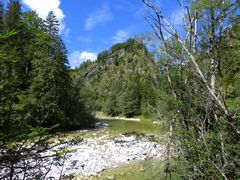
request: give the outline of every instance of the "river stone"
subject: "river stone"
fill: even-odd
[[[110,180],[115,180],[115,177],[113,176],[108,176],[107,179]]]
[[[137,140],[135,136],[119,136],[112,141],[108,135],[98,137],[84,138],[82,143],[76,144],[69,144],[65,143],[58,146],[52,149],[40,154],[43,156],[52,155],[65,147],[67,147],[70,151],[64,158],[58,161],[54,161],[54,158],[50,157],[46,160],[41,170],[44,174],[48,171],[47,167],[51,168],[47,175],[45,179],[59,179],[61,171],[66,176],[74,175],[78,175],[87,179],[91,176],[97,176],[101,172],[107,169],[122,166],[120,165],[127,164],[134,160],[143,160],[149,157],[153,157],[160,158],[164,151],[164,147],[154,142],[150,142],[146,139],[141,138]],[[37,163],[33,160],[28,160],[28,162],[32,164]],[[109,175],[110,179],[114,179],[115,177]],[[0,173],[4,171],[3,168]]]

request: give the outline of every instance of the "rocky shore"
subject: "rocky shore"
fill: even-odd
[[[91,132],[91,136],[83,135],[89,131],[87,130],[73,132],[57,140],[57,138],[52,141],[55,141],[49,145],[52,147],[47,150],[42,152],[35,157],[21,161],[15,165],[15,169],[16,179],[26,179],[34,177],[34,178],[47,180],[68,179],[75,177],[79,179],[88,179],[91,177],[99,176],[100,173],[105,170],[114,168],[138,161],[142,161],[148,158],[162,159],[164,152],[165,146],[154,141],[156,140],[156,136],[152,134],[147,134],[132,132],[113,135],[108,130],[110,124],[104,123],[95,123],[96,131]],[[9,174],[9,168],[0,169],[0,175]]]
[[[46,179],[59,179],[59,177],[70,177],[77,176],[82,178],[86,178],[92,176],[97,176],[101,172],[105,170],[110,168],[114,168],[122,165],[127,164],[135,160],[143,160],[150,157],[161,158],[163,154],[164,147],[157,143],[148,141],[147,138],[141,138],[134,136],[125,136],[121,135],[111,140],[107,134],[100,137],[87,138],[77,144],[64,144],[55,148],[58,152],[65,147],[68,149],[68,153],[66,155],[60,162],[51,166],[51,170],[47,173]]]

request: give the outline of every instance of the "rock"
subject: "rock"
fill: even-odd
[[[146,139],[141,138],[137,141],[135,136],[121,136],[117,137],[114,141],[110,139],[109,135],[104,135],[100,137],[84,138],[82,143],[76,144],[68,144],[66,143],[55,147],[55,148],[41,154],[43,156],[54,154],[53,151],[57,151],[65,147],[66,147],[71,151],[67,154],[65,159],[54,161],[54,158],[50,158],[46,159],[46,163],[41,170],[43,174],[48,171],[48,167],[52,164],[50,172],[47,175],[46,180],[53,176],[53,179],[59,179],[61,169],[63,168],[63,172],[66,176],[70,176],[74,174],[83,177],[87,179],[91,176],[97,176],[101,172],[109,168],[113,168],[118,167],[124,164],[127,164],[134,160],[143,160],[149,157],[154,157],[161,158],[161,155],[164,150],[165,149],[155,142],[150,142]],[[29,160],[29,163],[33,164],[36,163],[34,160]],[[115,179],[115,176],[109,176],[108,179]],[[3,168],[0,173],[4,171]]]
[[[94,124],[94,128],[98,129],[102,128],[106,128],[110,126],[110,125],[106,123],[97,122]]]
[[[71,167],[77,166],[76,165],[78,161],[79,160],[75,160],[71,162]]]
[[[116,143],[128,143],[136,141],[136,138],[133,136],[128,136],[130,137],[125,137],[117,138],[113,141]]]
[[[103,123],[102,126],[105,127],[109,127],[110,125],[106,123]]]
[[[88,175],[92,176],[97,176],[97,173],[93,172]]]
[[[107,179],[110,180],[115,180],[115,177],[113,176],[108,176]]]

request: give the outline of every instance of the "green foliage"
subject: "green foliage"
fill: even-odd
[[[108,55],[109,57],[109,53],[106,49],[105,51],[102,51],[102,52],[98,54],[97,59],[100,63],[104,63],[107,59]],[[84,65],[81,65],[82,68]]]
[[[21,24],[21,17],[22,15],[20,2],[17,0],[10,0],[9,4],[8,5],[8,9],[5,16],[5,20],[7,28],[8,31],[15,30],[19,28]]]
[[[47,33],[53,35],[57,35],[59,31],[59,25],[60,25],[53,11],[50,11],[47,17],[46,16],[45,24],[44,28]]]
[[[0,170],[5,169],[6,174],[0,174],[0,179],[12,179],[16,177],[18,172],[22,172],[23,169],[34,169],[33,164],[26,164],[26,160],[37,158],[42,155],[40,153],[50,148],[49,145],[49,134],[53,133],[57,130],[66,130],[84,128],[90,127],[94,120],[89,110],[84,104],[82,97],[79,93],[81,88],[72,82],[69,72],[69,67],[67,57],[67,51],[63,42],[58,34],[59,26],[55,15],[51,11],[46,20],[42,20],[35,12],[28,12],[22,13],[19,1],[15,0],[11,0],[5,13],[0,3],[0,26],[5,28],[0,30]],[[28,179],[33,179],[30,173]],[[18,171],[14,169],[19,166]]]
[[[239,153],[240,149],[239,142],[240,137],[239,134],[240,123],[239,118],[240,111],[239,106],[239,81],[240,76],[239,55],[240,51],[239,26],[239,17],[237,9],[239,9],[239,3],[231,1],[219,1],[203,0],[201,1],[188,1],[191,5],[189,9],[189,14],[193,19],[197,10],[198,26],[198,35],[196,52],[192,52],[191,42],[186,40],[186,46],[191,54],[195,59],[207,82],[210,86],[219,100],[226,106],[228,113],[224,112],[215,100],[199,76],[199,74],[191,63],[186,52],[181,50],[181,46],[175,37],[168,38],[165,42],[167,46],[159,48],[162,52],[159,61],[161,73],[160,79],[156,93],[157,96],[155,104],[156,110],[161,118],[165,118],[169,128],[170,134],[168,145],[168,150],[172,159],[167,156],[166,174],[177,174],[185,179],[239,179],[240,175]],[[167,48],[165,53],[164,47]],[[187,29],[189,24],[186,24]]]
[[[106,50],[98,54],[97,62],[86,62],[72,72],[72,76],[76,81],[82,85],[81,94],[84,94],[86,100],[91,108],[96,111],[102,111],[109,115],[114,116],[121,114],[130,117],[142,114],[148,116],[151,114],[149,108],[155,104],[155,90],[156,86],[153,79],[157,79],[157,67],[156,63],[153,59],[143,43],[133,39],[129,39],[128,41],[114,45],[108,51]]]
[[[117,94],[119,89],[117,87],[118,84],[114,83],[113,84],[110,91],[108,95],[105,103],[103,107],[103,112],[104,112],[109,115],[114,116],[118,114],[120,112],[118,111],[122,112],[118,109],[118,104],[117,100],[118,100]]]
[[[59,159],[64,157],[67,153],[72,152],[66,147],[65,146],[62,150],[58,151],[56,151],[56,158]]]
[[[141,98],[138,85],[138,81],[136,77],[130,77],[127,82],[126,85],[123,86],[124,91],[120,97],[119,100],[120,106],[119,104],[122,113],[127,117],[132,117],[140,114],[141,102]]]
[[[235,24],[224,41],[223,42],[223,49],[221,53],[225,60],[223,63],[223,72],[225,75],[223,79],[224,89],[224,93],[226,96],[227,102],[229,106],[229,107],[234,114],[240,112],[240,107],[236,104],[239,104],[240,100],[239,98],[240,96],[240,89],[239,85],[240,73],[240,61],[238,57],[240,53],[240,42],[239,38],[240,34],[240,28],[239,24]]]
[[[4,21],[4,9],[2,1],[0,1],[0,33],[3,32],[5,24]]]

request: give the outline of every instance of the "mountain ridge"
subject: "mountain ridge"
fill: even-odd
[[[109,115],[117,115],[122,114],[126,116],[135,116],[143,113],[143,105],[145,108],[150,101],[144,102],[149,93],[154,93],[154,88],[158,70],[157,65],[143,43],[134,39],[129,39],[128,41],[114,45],[108,50],[99,53],[96,61],[86,61],[78,68],[73,71],[72,75],[75,80],[81,81],[83,94],[90,96],[90,106],[97,111],[103,111]],[[125,101],[134,102],[131,106],[136,106],[134,112],[126,113],[123,107],[123,99],[126,99],[127,94],[131,94],[136,97]],[[109,111],[108,102],[115,110]]]

